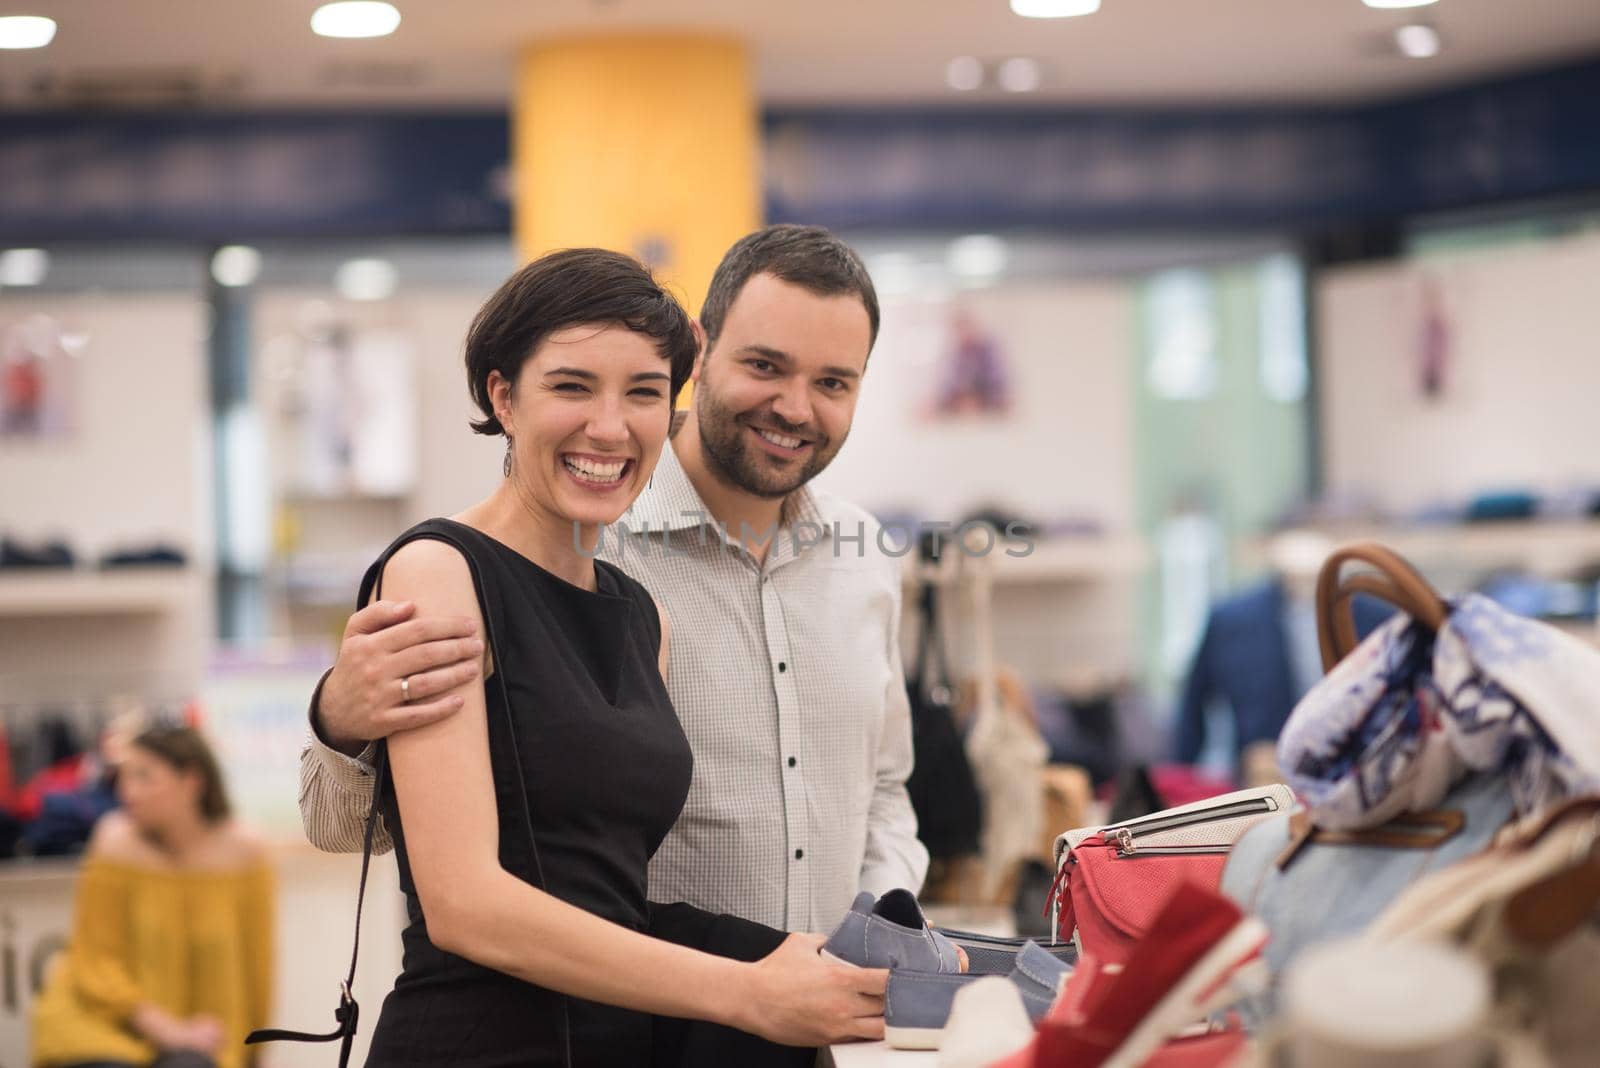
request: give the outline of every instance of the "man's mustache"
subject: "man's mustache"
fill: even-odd
[[[821,442],[824,436],[813,426],[805,424],[794,424],[769,411],[763,415],[747,417],[747,421],[759,421],[764,425],[772,429],[813,442]]]

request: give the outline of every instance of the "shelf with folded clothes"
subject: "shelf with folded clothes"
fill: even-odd
[[[180,610],[194,601],[201,583],[199,571],[189,567],[153,564],[142,566],[122,566],[106,570],[90,570],[79,568],[38,568],[0,569],[0,617],[87,616],[111,616],[160,614]]]
[[[1522,568],[1538,574],[1555,574],[1600,565],[1600,519],[1548,519],[1530,518],[1441,524],[1329,523],[1296,528],[1302,532],[1320,536],[1334,545],[1360,541],[1377,541],[1406,557],[1424,571],[1473,572],[1485,573],[1504,568]],[[1268,551],[1265,540],[1253,549],[1265,560]],[[1306,574],[1314,574],[1319,563],[1306,560]]]

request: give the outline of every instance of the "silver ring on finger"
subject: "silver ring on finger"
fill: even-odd
[[[411,699],[410,688],[410,680],[408,676],[399,679],[403,703],[409,703]]]

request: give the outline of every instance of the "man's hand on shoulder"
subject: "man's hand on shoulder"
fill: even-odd
[[[457,617],[417,618],[414,603],[377,601],[353,614],[346,625],[335,666],[324,682],[312,718],[322,740],[347,755],[357,755],[368,742],[442,719],[461,708],[462,698],[450,692],[479,675],[484,648],[472,620]]]

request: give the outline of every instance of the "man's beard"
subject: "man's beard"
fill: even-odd
[[[740,421],[741,413],[735,413],[718,402],[714,392],[703,379],[695,395],[695,411],[703,453],[714,473],[724,482],[754,495],[769,499],[782,499],[801,487],[827,467],[843,442],[834,443],[811,428],[789,424],[769,412],[762,420],[766,428],[804,438],[811,442],[809,457],[802,463],[774,471],[771,461],[746,439],[747,424]]]

